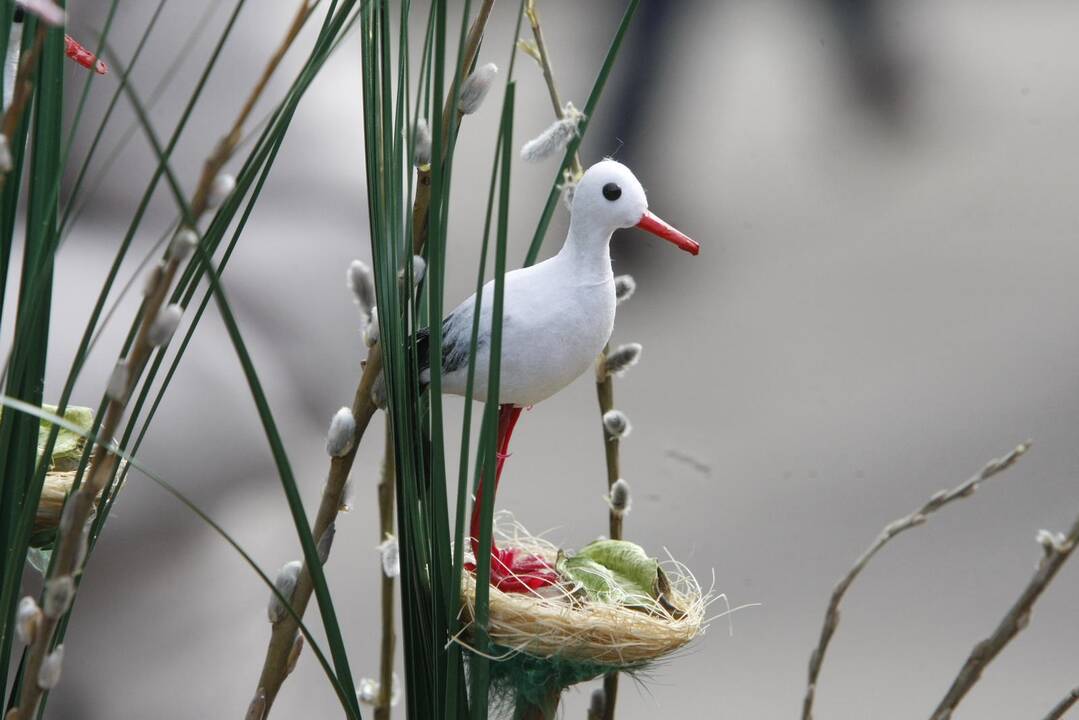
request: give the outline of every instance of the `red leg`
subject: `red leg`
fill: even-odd
[[[501,590],[509,592],[525,592],[553,584],[557,581],[557,573],[541,558],[524,553],[515,548],[498,549],[492,538],[491,561],[491,583]],[[523,409],[506,403],[499,407],[495,481],[495,493],[497,491],[504,464],[509,455],[508,450],[510,438]],[[479,556],[480,521],[482,510],[484,472],[478,485],[473,507],[470,529],[470,542],[474,555]],[[475,566],[469,565],[471,571]]]
[[[496,494],[500,478],[507,457],[510,438],[523,409],[506,403],[499,407],[497,438],[495,489]],[[470,540],[474,554],[478,555],[478,549],[480,529],[480,519],[482,511],[483,483],[486,472],[484,472],[478,485],[474,503],[470,529]],[[495,546],[492,540],[493,550]]]

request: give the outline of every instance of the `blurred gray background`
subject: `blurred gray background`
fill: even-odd
[[[620,309],[613,341],[644,343],[643,361],[615,389],[636,430],[623,445],[624,473],[635,493],[626,535],[657,554],[666,548],[735,604],[760,603],[713,624],[688,651],[659,665],[643,685],[624,684],[618,717],[792,718],[799,714],[808,659],[831,587],[882,527],[1030,437],[1035,449],[1017,467],[888,547],[853,587],[819,682],[818,718],[907,718],[928,716],[975,642],[988,634],[1034,570],[1037,529],[1063,530],[1079,510],[1076,239],[1079,121],[1079,4],[1055,1],[914,0],[898,3],[731,0],[646,4],[583,148],[586,164],[612,153],[631,164],[650,193],[651,208],[704,245],[696,259],[633,230],[615,237],[615,271],[635,274],[639,293]],[[48,707],[51,718],[237,718],[252,695],[268,634],[265,588],[218,537],[143,477],[132,477],[91,564],[68,639],[64,679]],[[225,281],[313,512],[326,470],[323,435],[332,412],[350,401],[364,353],[343,271],[352,258],[368,259],[357,39],[339,50],[304,100]],[[203,322],[143,450],[143,461],[179,486],[240,540],[268,572],[301,553],[239,364],[214,310]],[[604,466],[593,386],[587,377],[523,417],[498,502],[529,528],[574,548],[605,532]],[[1066,567],[1022,634],[994,663],[958,713],[961,718],[1038,718],[1079,679],[1078,567]],[[138,137],[100,186],[59,258],[47,395],[58,393],[90,306],[154,164],[147,144]],[[341,518],[329,572],[356,675],[376,674],[378,637],[375,484],[381,458],[381,417],[358,453],[354,510]],[[295,9],[294,2],[249,3],[176,156],[176,169],[192,188],[203,159],[227,127]],[[462,129],[451,221],[447,304],[471,293],[501,89]],[[545,0],[540,7],[562,95],[582,106],[623,4]],[[172,3],[134,80],[145,95],[170,65],[205,3]],[[515,162],[511,258],[519,263],[556,167]],[[336,700],[307,651],[276,705],[274,717],[337,717]],[[229,8],[222,6],[153,116],[163,134],[171,130]],[[552,114],[539,70],[520,56],[516,140],[521,143],[548,125]],[[79,383],[75,402],[95,405],[135,305],[126,297]],[[480,60],[506,67],[516,6],[498,4]],[[123,3],[114,39],[128,57],[155,3]],[[131,258],[147,251],[175,214],[162,188]],[[313,39],[310,26],[270,87],[269,99],[279,98]],[[94,86],[80,154],[118,79],[112,75]],[[85,34],[100,24],[107,3],[87,0],[75,8]],[[568,694],[564,717],[583,718],[590,686]],[[544,251],[556,251],[568,221],[560,208]],[[126,107],[109,126],[113,143],[131,120]],[[449,428],[459,427],[461,400],[448,399]]]

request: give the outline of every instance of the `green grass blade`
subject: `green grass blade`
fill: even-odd
[[[63,104],[63,29],[46,29],[34,85],[31,154],[24,255],[18,299],[18,314],[11,358],[11,372],[7,379],[6,394],[40,405],[48,350],[49,312],[53,278],[54,253],[58,236],[56,199],[51,190],[62,172],[60,146]],[[0,420],[0,514],[3,518],[2,585],[0,592],[0,609],[4,614],[0,637],[0,675],[6,686],[10,665],[13,622],[17,592],[29,535],[20,531],[21,519],[36,509],[41,484],[33,482],[36,460],[38,420],[7,412]],[[15,196],[18,177],[9,177],[4,191]],[[37,33],[36,23],[29,18],[24,23],[27,34]],[[19,689],[13,685],[12,695]]]
[[[125,461],[128,467],[133,467],[179,501],[230,545],[278,599],[286,610],[298,624],[300,631],[344,705],[344,691],[319,644],[291,607],[288,599],[279,592],[271,578],[264,573],[254,560],[234,538],[175,486],[148,469],[134,454],[120,449],[115,453]],[[101,444],[96,435],[86,432],[61,416],[47,412],[36,406],[8,396],[0,395],[0,404],[27,416],[46,421],[82,436],[92,446]]]
[[[61,223],[61,236],[78,217],[74,212],[88,171],[110,120],[122,94],[122,87],[117,87],[113,94],[87,151],[83,158],[68,198]],[[160,16],[168,0],[160,0],[134,50],[128,72],[133,72],[139,61]],[[73,143],[78,125],[74,123],[69,134],[68,147]],[[173,73],[182,63],[182,57],[171,65],[168,73]],[[100,186],[103,173],[99,173],[97,181],[90,184],[95,189]],[[127,134],[129,139],[137,128],[137,123],[132,123]],[[115,151],[107,164],[111,166],[111,161],[120,155]],[[121,148],[126,145],[126,139],[122,139],[117,147]],[[107,39],[108,33],[107,28],[103,35],[103,41]],[[127,83],[127,75],[121,79],[121,84]],[[191,35],[197,37],[198,27]],[[98,49],[99,56],[103,49],[103,42],[102,47]],[[213,8],[218,4],[212,3]]]
[[[482,292],[487,263],[488,249],[496,186],[499,175],[502,142],[501,129],[496,141],[491,171],[475,293],[476,301],[470,338],[470,347],[461,435],[458,481],[455,509],[455,526],[451,579],[448,589],[447,606],[449,610],[449,635],[454,638],[460,631],[459,615],[461,603],[460,592],[464,552],[467,498],[469,494],[469,454],[474,390],[476,350],[478,346],[479,321],[482,314]],[[447,720],[454,720],[467,714],[467,704],[463,705],[459,714],[458,705],[463,697],[463,656],[461,646],[454,642],[449,648],[447,691]],[[516,40],[520,34],[525,2],[519,2],[516,24],[511,43],[506,82],[507,87],[513,80],[517,50]],[[481,437],[480,447],[486,442]]]
[[[203,265],[228,334],[239,360],[254,401],[275,462],[303,551],[306,565],[310,574],[337,674],[348,695],[354,716],[360,718],[360,712],[343,639],[321,563],[291,466],[266,396],[239,328],[212,264],[212,260],[201,246],[197,248],[198,259]],[[131,85],[126,84],[125,91],[153,148],[170,188],[187,224],[194,225],[190,207],[179,183],[169,165],[165,151],[145,113],[145,109]],[[119,71],[124,72],[119,62],[112,60]]]
[[[490,641],[487,633],[490,581],[490,569],[495,487],[494,479],[496,434],[493,430],[497,424],[502,338],[502,331],[508,228],[511,160],[513,156],[513,114],[516,84],[511,82],[506,89],[500,134],[502,139],[499,206],[496,243],[494,285],[492,308],[488,392],[484,412],[488,438],[483,450],[483,464],[487,471],[488,482],[483,483],[481,524],[476,570],[475,621],[473,627],[473,645],[477,651],[471,658],[471,707],[473,720],[485,720],[487,716],[490,673],[489,663]]]
[[[331,30],[323,42],[316,45],[285,99],[262,125],[258,142],[237,176],[237,189],[221,207],[203,238],[207,250],[211,254],[238,209],[255,173],[262,171],[259,187],[265,179],[300,99],[321,66],[340,44],[342,38],[354,24],[356,17],[343,14],[329,19],[323,24]],[[130,410],[128,422],[121,442],[126,447],[155,374],[164,356],[164,352],[157,352],[136,404]],[[112,492],[116,479],[115,470],[105,490],[101,507],[91,530],[91,551],[111,508],[115,496]],[[179,300],[183,295],[185,307],[189,300],[201,275],[198,263],[193,263],[187,276],[189,283],[186,289],[181,281],[174,294],[174,300]],[[258,188],[248,204],[243,220],[237,228],[226,256],[232,251],[258,194]],[[125,346],[125,353],[139,321],[137,317]],[[59,638],[63,637],[70,614],[64,620],[59,630]],[[168,386],[168,377],[158,390],[158,401]],[[190,326],[187,337],[191,337],[202,309]],[[144,422],[143,435],[149,425]],[[173,367],[180,361],[177,356]]]

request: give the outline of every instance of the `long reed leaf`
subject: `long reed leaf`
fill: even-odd
[[[134,468],[180,502],[206,524],[238,553],[246,565],[252,569],[262,582],[280,602],[285,611],[298,623],[299,629],[348,713],[348,707],[344,700],[344,691],[319,644],[291,607],[288,599],[280,593],[273,581],[235,539],[194,502],[175,486],[147,468],[133,453],[117,448],[116,455],[125,461],[126,466]],[[0,405],[74,433],[82,437],[92,446],[101,444],[100,440],[93,434],[68,421],[62,416],[45,411],[39,407],[5,395],[0,395]]]
[[[199,260],[203,265],[227,332],[239,360],[258,412],[286,497],[303,551],[305,562],[311,577],[338,678],[345,689],[351,714],[357,718],[361,716],[343,639],[317,549],[306,515],[294,475],[271,409],[233,313],[212,264],[212,259],[199,246],[196,250]],[[163,148],[135,90],[128,84],[125,91],[154,150],[175,200],[188,224],[194,226],[194,219],[181,187],[170,167]],[[114,60],[114,64],[123,72],[122,66]]]
[[[502,340],[502,331],[510,189],[510,171],[513,154],[513,114],[516,84],[511,82],[506,90],[500,133],[502,139],[499,189],[500,193],[496,243],[487,398],[484,410],[484,422],[487,428],[487,438],[482,450],[483,465],[486,469],[487,481],[483,483],[481,506],[481,518],[479,544],[476,560],[476,589],[473,645],[476,649],[471,661],[471,707],[473,720],[486,720],[487,714],[490,674],[490,642],[487,630],[495,485],[494,476],[496,464],[496,433],[492,431],[497,426]]]

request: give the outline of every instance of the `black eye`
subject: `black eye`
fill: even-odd
[[[622,191],[618,185],[614,183],[607,183],[602,189],[603,196],[610,201],[614,201],[620,198]]]

